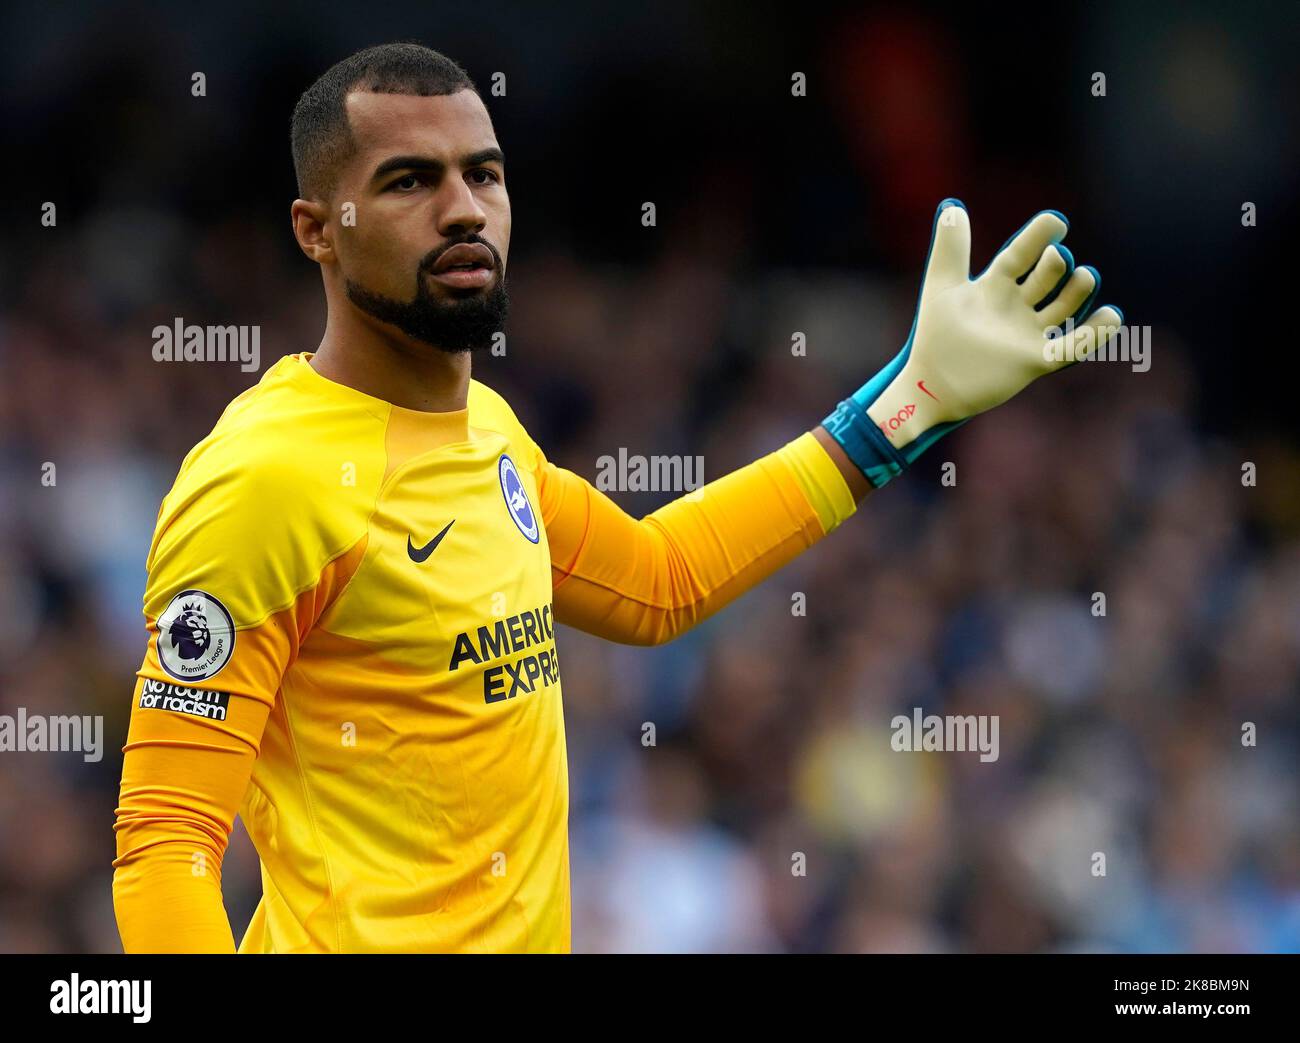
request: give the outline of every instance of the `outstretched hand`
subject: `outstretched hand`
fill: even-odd
[[[937,214],[917,312],[902,370],[867,410],[895,446],[902,445],[936,424],[964,420],[1001,404],[1040,376],[1066,366],[1097,349],[1123,321],[1119,309],[1106,305],[1088,314],[1100,285],[1099,273],[1090,266],[1075,267],[1071,253],[1061,243],[1069,228],[1063,216],[1052,210],[1039,212],[1016,233],[977,277],[970,276],[971,229],[968,211],[956,200],[945,200]],[[1065,339],[1059,346],[1048,339],[1054,334]]]
[[[1005,402],[1038,377],[1087,357],[1116,333],[1124,317],[1114,305],[1092,309],[1101,282],[1092,266],[1075,267],[1071,252],[1061,244],[1069,225],[1059,212],[1047,209],[1034,216],[999,250],[988,267],[977,276],[970,276],[970,218],[961,202],[948,198],[938,206],[913,328],[898,355],[822,422],[827,433],[872,485],[879,488],[908,467],[928,446],[972,417]]]

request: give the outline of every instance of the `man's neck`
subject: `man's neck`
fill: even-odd
[[[415,344],[404,338],[396,339],[370,328],[355,331],[346,338],[328,322],[325,334],[317,351],[310,360],[312,367],[324,377],[400,407],[423,412],[450,412],[466,408],[471,369],[470,354],[444,352],[431,346]]]

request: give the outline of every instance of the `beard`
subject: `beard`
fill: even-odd
[[[459,242],[477,242],[488,246],[495,258],[498,276],[486,289],[458,292],[466,295],[439,300],[431,290],[425,275],[448,246],[427,256],[417,270],[414,300],[402,301],[372,292],[349,279],[345,284],[348,298],[359,309],[382,322],[395,326],[410,338],[448,353],[461,353],[481,350],[491,346],[494,335],[503,329],[509,305],[503,269],[497,250],[481,238],[473,237]]]

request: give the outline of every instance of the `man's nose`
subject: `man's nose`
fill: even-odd
[[[478,233],[486,226],[487,215],[469,185],[461,178],[447,178],[443,187],[443,198],[440,202],[439,217],[439,232],[446,237],[471,232]]]

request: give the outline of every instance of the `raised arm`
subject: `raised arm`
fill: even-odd
[[[1114,333],[1123,317],[1113,306],[1090,311],[1101,280],[1093,267],[1075,268],[1071,253],[1060,242],[1069,227],[1061,214],[1044,210],[1025,224],[978,277],[970,276],[970,221],[962,204],[946,199],[937,211],[916,316],[908,340],[890,363],[833,411],[820,426],[782,448],[637,521],[579,475],[549,463],[538,449],[536,466],[554,573],[556,619],[599,636],[629,644],[658,644],[677,636],[766,578],[844,521],[867,493],[898,476],[931,444],[972,417],[1009,399],[1038,377],[1081,360]]]
[[[550,545],[557,621],[621,643],[651,645],[671,640],[766,578],[843,522],[856,508],[846,477],[811,431],[772,453],[678,499],[640,520],[627,514],[605,494],[579,475],[544,460],[539,469],[542,512]]]

